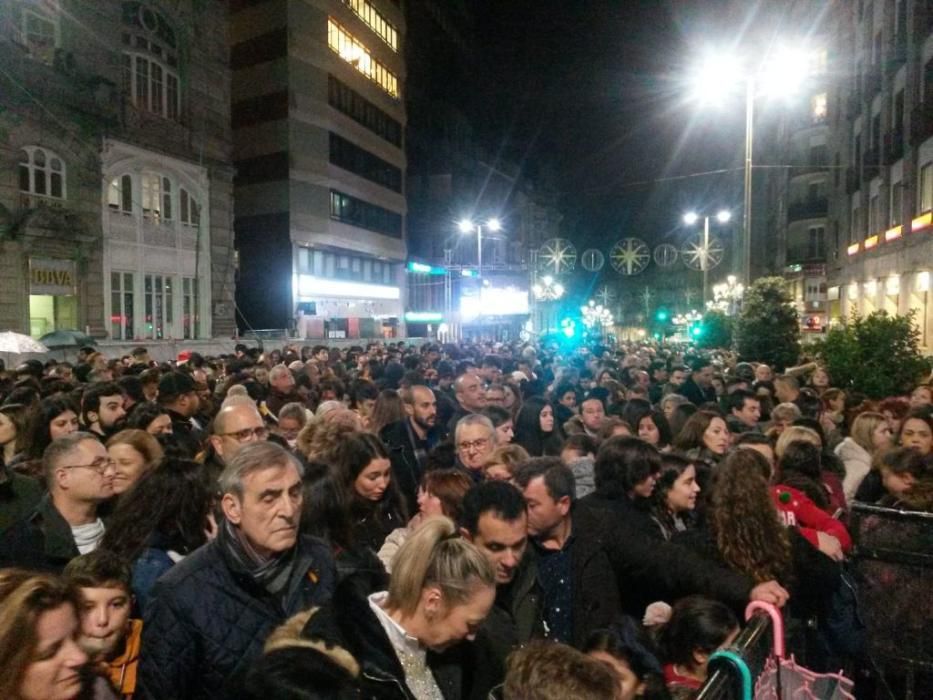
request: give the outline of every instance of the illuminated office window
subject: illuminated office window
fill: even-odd
[[[333,20],[328,19],[328,45],[333,50],[345,61],[350,64],[358,71],[376,83],[392,97],[399,98],[398,80],[397,76],[372,57],[364,45],[357,40]]]
[[[366,0],[343,0],[344,4],[351,8],[355,14],[395,51],[398,51],[398,34],[396,28],[378,12],[374,6]]]

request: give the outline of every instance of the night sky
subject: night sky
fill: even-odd
[[[612,241],[634,235],[653,245],[664,242],[680,243],[687,234],[680,222],[684,211],[705,206],[711,211],[723,207],[738,209],[741,205],[741,166],[744,143],[744,103],[740,94],[720,109],[703,109],[685,99],[686,76],[693,60],[717,42],[734,46],[757,44],[752,32],[773,31],[773,21],[749,21],[751,2],[610,0],[484,0],[479,2],[478,27],[484,65],[476,99],[480,128],[488,148],[522,164],[527,175],[555,182],[564,219],[561,234],[573,240],[579,251],[594,243],[607,251]],[[725,174],[701,175],[720,169],[733,169]]]

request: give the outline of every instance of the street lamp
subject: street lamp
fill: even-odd
[[[709,225],[710,217],[704,214],[703,219],[704,224],[703,231],[703,247],[701,252],[700,261],[701,268],[703,275],[703,303],[707,304],[708,291],[709,251]],[[689,226],[695,225],[700,217],[696,212],[690,211],[683,216],[683,222]],[[732,214],[727,210],[720,210],[715,216],[716,220],[721,224],[729,223]]]
[[[482,278],[482,244],[483,224],[475,224],[472,220],[464,218],[459,222],[458,227],[462,234],[467,234],[475,231],[477,238],[477,272],[479,277]],[[501,221],[494,217],[489,219],[485,222],[485,226],[489,231],[498,232],[501,228]]]
[[[730,315],[734,315],[740,302],[744,294],[744,285],[738,282],[737,278],[733,275],[728,275],[725,282],[713,286],[712,290],[713,292],[714,300],[706,303],[707,308],[711,310],[718,310]]]
[[[601,336],[605,333],[605,329],[614,325],[614,318],[612,314],[608,309],[592,300],[590,300],[587,305],[581,307],[581,313],[584,326],[589,330],[598,329]]]
[[[532,292],[536,300],[541,301],[554,301],[558,300],[563,296],[565,289],[561,283],[555,281],[552,276],[546,275],[532,286]]]
[[[727,54],[710,54],[705,57],[693,79],[693,96],[703,102],[714,102],[718,104],[728,99],[728,93],[736,84],[745,83],[745,130],[743,232],[741,276],[742,282],[747,286],[751,280],[752,176],[754,104],[759,92],[771,96],[785,96],[793,93],[809,72],[809,54],[800,49],[782,48],[772,55],[764,57],[756,69],[742,71],[742,60]]]

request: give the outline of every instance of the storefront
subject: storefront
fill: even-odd
[[[351,339],[398,338],[404,335],[400,322],[402,315],[400,287],[389,284],[372,284],[320,278],[309,275],[298,275],[296,280],[297,294],[296,329],[299,338],[314,339]]]
[[[79,322],[78,313],[79,306],[78,293],[77,267],[74,260],[30,257],[29,262],[29,332],[34,338],[59,329],[77,329]]]

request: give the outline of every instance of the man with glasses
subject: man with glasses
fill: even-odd
[[[30,515],[6,531],[0,543],[0,567],[13,566],[59,574],[72,558],[95,550],[104,535],[104,525],[98,514],[98,507],[104,501],[112,497],[115,466],[103,444],[92,433],[76,432],[54,440],[46,449],[43,456],[43,469],[49,492]]]
[[[269,432],[255,404],[245,399],[243,403],[235,403],[224,406],[218,413],[213,422],[212,433],[209,438],[211,450],[204,462],[211,477],[216,477],[242,448],[254,442],[266,441]]]
[[[456,425],[455,434],[455,444],[459,463],[465,468],[473,480],[478,482],[483,480],[483,465],[496,447],[496,431],[490,419],[480,414],[470,414],[460,419]]]
[[[200,401],[194,380],[187,374],[180,372],[171,372],[164,375],[159,381],[158,402],[168,413],[171,418],[174,437],[173,442],[185,451],[187,457],[193,459],[200,451],[203,437],[200,429],[193,420],[200,406]]]

